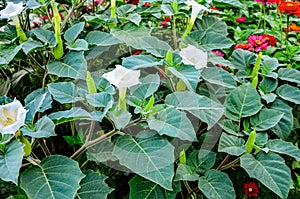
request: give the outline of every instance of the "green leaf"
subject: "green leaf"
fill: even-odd
[[[46,44],[47,45],[48,43],[50,48],[51,48],[55,47],[57,43],[53,32],[39,28],[35,28],[33,31],[34,34],[37,38],[38,39]]]
[[[208,51],[212,50],[219,49],[229,48],[234,44],[232,40],[222,34],[215,33],[211,33],[204,36],[201,40],[201,44],[200,46],[203,50]]]
[[[87,199],[96,198],[100,199],[103,198],[107,198],[108,194],[109,194],[114,190],[108,186],[105,182],[105,179],[107,179],[107,177],[95,172],[91,171],[82,179],[82,180],[80,183],[80,188],[77,193],[76,196],[76,198],[81,199]]]
[[[22,45],[16,46],[17,45],[12,45],[0,44],[0,65],[5,65],[10,63],[22,48]]]
[[[175,181],[195,181],[199,180],[199,176],[191,166],[184,164],[180,163],[177,168],[176,173],[174,180]]]
[[[167,104],[175,107],[178,109],[185,110],[189,112],[204,122],[208,124],[208,129],[209,129],[218,122],[218,121],[222,116],[224,112],[224,109],[222,105],[218,103],[205,96],[202,96],[192,92],[186,91],[182,92],[176,92],[167,96],[165,102]]]
[[[124,165],[135,173],[153,182],[158,184],[165,189],[172,191],[172,179],[174,175],[174,147],[168,142],[167,138],[158,135],[152,131],[147,130],[140,132],[135,138],[127,134],[121,136],[117,139],[113,153],[119,160],[120,164]]]
[[[114,86],[112,86],[110,82],[104,78],[101,78],[97,84],[96,83],[97,90],[99,90],[101,92],[106,92],[113,95],[114,93],[115,95],[115,90]]]
[[[191,122],[188,118],[185,113],[178,110],[174,108],[168,108],[158,113],[156,117],[150,117],[147,121],[150,129],[156,130],[160,135],[167,135],[171,137],[176,137],[181,139],[182,140],[195,141],[196,139],[196,135],[195,131]]]
[[[146,50],[146,52],[147,52],[157,57],[164,58],[166,55],[169,49],[172,49],[170,45],[167,43],[153,36],[145,36],[141,38],[140,39],[140,43],[141,47],[139,48]]]
[[[263,108],[265,109],[261,109],[261,111],[257,114],[251,117],[250,118],[251,125],[257,130],[255,131],[264,131],[269,129],[273,127],[280,121],[284,114],[281,111],[269,109]]]
[[[110,94],[103,92],[99,93],[91,94],[86,95],[87,102],[94,107],[105,107],[109,105],[113,100],[112,94],[111,96]]]
[[[29,40],[28,40],[23,43],[22,44],[22,48],[26,55],[31,52],[35,50],[43,48],[44,45],[41,43],[37,41]]]
[[[51,119],[54,120],[54,121],[56,125],[67,122],[76,120],[77,119],[87,119],[91,117],[91,116],[88,112],[83,109],[79,107],[74,107],[69,110],[55,112],[47,116]]]
[[[43,117],[37,121],[35,125],[34,124],[34,129],[31,129],[27,127],[25,127],[21,129],[23,134],[34,138],[46,138],[51,136],[55,136],[55,125],[51,119],[46,116]]]
[[[132,114],[125,110],[121,109],[116,109],[118,110],[113,110],[108,112],[108,114],[107,114],[109,118],[113,121],[116,128],[117,129],[121,129],[125,127],[126,127],[126,126],[130,121]]]
[[[79,166],[77,162],[68,158],[64,156],[58,155],[47,156],[40,164],[40,165],[29,168],[24,171],[21,175],[21,187],[26,193],[30,198],[34,199],[43,198],[52,199],[63,198],[70,199],[74,199],[77,191],[80,188],[79,183],[84,176],[81,172]]]
[[[115,29],[111,29],[111,34],[115,37],[121,41],[125,43],[129,46],[131,46],[137,49],[141,49],[142,45],[140,43],[140,38],[148,36],[150,36],[150,30],[144,27],[140,27],[136,28],[137,27],[132,27],[132,28],[125,30]]]
[[[181,67],[177,70],[173,67],[168,67],[167,70],[169,71],[178,78],[182,80],[190,91],[196,91],[197,86],[200,79],[200,73],[194,66],[188,65],[183,66],[185,67]]]
[[[293,117],[292,108],[282,101],[278,99],[277,98],[273,104],[272,104],[270,108],[274,110],[277,110],[283,112],[284,114],[280,121],[272,128],[271,129],[279,138],[283,139],[287,139],[293,127]]]
[[[256,60],[256,55],[253,53],[249,51],[241,49],[236,49],[238,50],[234,50],[230,58],[231,58],[231,62],[234,68],[238,69],[239,70],[246,71],[250,66],[255,64]]]
[[[223,119],[225,120],[221,120],[219,124],[222,128],[225,131],[230,134],[238,136],[239,135],[238,132],[239,131],[238,128],[238,124],[233,121],[228,119]]]
[[[290,187],[291,181],[291,172],[289,168],[285,163],[284,159],[278,155],[271,152],[267,154],[262,152],[257,155],[256,159],[252,154],[246,154],[240,157],[241,167],[248,173],[251,178],[255,178],[280,197],[283,198],[287,198]]]
[[[263,56],[262,59],[261,64],[261,68],[262,74],[266,75],[271,72],[275,70],[279,65],[279,63],[277,59],[275,58],[271,58],[267,56]]]
[[[240,1],[236,0],[214,0],[214,2],[222,3],[231,5],[232,6],[242,8],[243,6],[243,5]]]
[[[180,183],[174,183],[173,191],[170,191],[163,188],[157,184],[147,180],[137,175],[135,175],[129,182],[130,189],[129,198],[130,199],[175,199],[177,194],[177,193],[181,191]]]
[[[70,44],[68,44],[67,48],[74,51],[82,51],[89,50],[87,41],[83,39],[77,39],[74,43]]]
[[[277,88],[276,93],[278,95],[283,99],[296,104],[300,104],[300,90],[297,88],[293,86],[287,85],[289,84],[285,84]]]
[[[138,26],[139,26],[139,25],[141,21],[141,15],[140,15],[137,13],[131,13],[133,14],[129,14],[127,18],[128,20],[132,22]]]
[[[57,75],[60,77],[67,77],[76,79],[76,78],[86,80],[87,63],[84,57],[83,52],[69,52],[64,58],[64,62],[63,62],[56,60],[51,62],[47,65],[48,71],[51,74]]]
[[[88,33],[85,39],[88,43],[92,45],[103,46],[111,46],[117,44],[119,44],[121,41],[110,34],[105,32],[97,31],[92,31]]]
[[[135,69],[143,68],[147,68],[155,66],[162,65],[162,62],[157,61],[157,59],[150,55],[133,55],[135,56],[126,57],[122,59],[122,66],[124,66],[126,68],[134,70]]]
[[[119,17],[122,17],[127,16],[125,15],[135,10],[137,7],[136,5],[128,4],[124,4],[126,5],[119,6],[116,10],[116,12]]]
[[[79,35],[83,29],[85,25],[85,22],[81,22],[73,25],[68,29],[66,31],[64,35],[65,40],[69,43],[73,42]]]
[[[26,123],[30,123],[30,122],[34,117],[37,112],[41,112],[42,113],[52,107],[51,105],[53,101],[51,97],[51,95],[47,88],[42,88],[34,91],[25,97],[25,109],[30,110],[27,112],[26,119]]]
[[[194,26],[195,32],[191,34],[191,38],[193,34],[197,34],[197,40],[200,41],[204,36],[212,34],[218,34],[226,36],[228,34],[227,30],[227,26],[225,22],[222,20],[216,17],[212,16],[204,16],[203,15],[202,20],[197,20]]]
[[[138,98],[139,99],[143,100],[149,97],[158,90],[158,89],[160,85],[160,78],[158,74],[150,74],[145,77],[140,79],[141,84],[136,85],[131,87],[130,88],[131,95]]]
[[[104,140],[94,146],[90,147],[87,152],[87,159],[90,160],[94,161],[97,163],[99,163],[109,161],[116,161],[117,159],[112,153],[114,148],[114,144],[107,139]]]
[[[238,121],[242,118],[251,116],[255,114],[261,109],[262,105],[260,101],[260,96],[255,89],[250,83],[246,83],[236,88],[226,97],[225,104],[226,110],[225,115],[230,119],[235,120],[233,121]]]
[[[202,173],[202,174],[213,167],[215,163],[217,154],[211,151],[210,151],[202,149],[200,150],[196,150],[194,151],[188,156],[187,161],[187,165],[189,165],[193,171],[193,172]]]
[[[0,152],[0,170],[1,168],[0,177],[1,179],[8,182],[12,182],[16,184],[17,186],[18,182],[19,170],[20,170],[22,163],[24,152],[23,148],[24,146],[23,144],[15,140],[12,141],[5,145],[4,152]]]
[[[267,148],[268,147],[270,151],[277,153],[284,154],[292,157],[296,159],[296,161],[300,161],[300,149],[296,146],[291,143],[292,142],[288,142],[278,139],[274,139],[276,140],[269,140],[267,144]]]
[[[244,139],[236,137],[237,136],[229,135],[225,134],[227,133],[222,133],[221,137],[220,138],[218,149],[219,152],[222,152],[227,153],[231,155],[238,156],[246,152],[246,148],[244,144],[245,143]]]
[[[237,84],[232,75],[232,74],[220,68],[214,67],[206,67],[208,68],[203,68],[203,70],[201,72],[202,77],[205,81],[209,83],[219,85],[217,86],[225,87],[229,89],[233,89],[237,87]]]
[[[68,103],[73,103],[77,101],[83,100],[83,98],[77,96],[78,94],[78,88],[71,82],[60,82],[56,83],[52,83],[48,84],[48,89],[51,94],[55,100],[63,104]]]
[[[265,77],[264,77],[262,81],[259,84],[259,89],[265,93],[270,93],[272,92],[277,88],[278,84],[278,80],[276,79]]]
[[[291,68],[280,68],[278,72],[278,76],[280,79],[294,83],[300,84],[300,72],[298,70]]]
[[[206,172],[204,176],[200,177],[199,181],[198,182],[198,187],[208,199],[233,199],[236,197],[232,182],[231,181],[227,174],[223,172],[215,170],[210,170]]]

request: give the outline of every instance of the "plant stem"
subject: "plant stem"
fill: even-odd
[[[286,36],[286,43],[288,40],[289,26],[289,15],[287,15],[287,23]]]
[[[236,166],[234,165],[240,161],[240,158],[238,158],[229,163],[219,168],[221,169],[218,170],[225,170],[234,166]]]
[[[119,131],[113,130],[109,132],[91,141],[88,141],[80,148],[69,158],[74,159],[75,159],[82,153],[89,148],[99,143],[110,136],[111,136],[118,132]]]
[[[228,153],[224,159],[217,168],[218,171],[227,161],[230,157],[230,156]]]

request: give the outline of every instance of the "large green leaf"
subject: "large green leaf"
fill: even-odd
[[[45,43],[46,45],[49,44],[49,47],[55,47],[57,43],[53,32],[39,28],[35,28],[33,31],[34,35],[41,41]]]
[[[33,119],[35,114],[38,112],[44,112],[44,111],[49,109],[52,107],[51,104],[53,100],[52,100],[50,92],[49,93],[48,88],[41,88],[43,89],[38,89],[29,94],[25,99],[25,109],[30,110],[27,112],[26,119],[26,123],[28,123]]]
[[[166,137],[159,136],[154,131],[141,131],[135,138],[127,134],[121,136],[117,139],[113,153],[119,160],[120,164],[125,166],[137,174],[153,182],[158,184],[162,187],[168,190],[172,190],[172,179],[174,175],[174,148],[168,141]]]
[[[219,152],[223,152],[227,153],[231,155],[238,156],[246,152],[246,148],[244,144],[244,139],[236,137],[237,136],[229,135],[225,134],[227,133],[222,133],[221,137],[220,138],[218,149]]]
[[[289,84],[285,84],[276,89],[277,96],[278,95],[283,99],[292,102],[296,104],[300,104],[300,89],[297,88],[293,86],[287,85]]]
[[[116,161],[117,159],[116,157],[112,155],[113,150],[114,148],[114,144],[107,139],[104,140],[92,147],[88,148],[87,155],[88,160],[91,160],[96,162],[97,163],[109,161]]]
[[[43,48],[44,45],[41,43],[37,41],[29,40],[28,40],[23,43],[22,44],[22,48],[26,55],[31,52],[35,50]]]
[[[187,158],[187,165],[189,165],[193,171],[194,172],[201,173],[205,173],[205,172],[213,167],[215,163],[217,154],[211,151],[210,151],[202,149],[200,150],[196,150],[191,153]]]
[[[234,121],[238,121],[242,118],[251,116],[255,114],[261,109],[262,105],[260,101],[260,96],[255,89],[250,83],[246,83],[236,88],[226,97],[225,104],[226,111],[225,114],[228,118],[234,120]]]
[[[83,100],[83,98],[77,96],[78,92],[78,88],[71,82],[57,82],[59,83],[54,83],[48,84],[48,89],[51,94],[55,100],[63,104],[66,103],[73,103],[77,101]]]
[[[125,15],[133,11],[137,8],[137,6],[132,4],[127,4],[119,6],[116,10],[116,12],[119,17],[122,17],[127,16]]]
[[[94,107],[104,107],[108,106],[112,101],[113,103],[113,96],[108,93],[104,92],[100,92],[100,93],[91,94],[87,94],[86,97],[87,102]]]
[[[227,37],[223,34],[213,33],[212,33],[205,35],[201,40],[201,45],[200,45],[203,50],[208,51],[218,49],[222,49],[229,48],[234,44],[232,40]]]
[[[156,92],[160,85],[160,78],[158,74],[150,74],[145,77],[140,79],[141,84],[136,85],[131,87],[130,88],[131,95],[138,98],[139,99],[143,100],[149,97],[155,92]]]
[[[66,122],[73,121],[77,119],[87,119],[91,117],[90,113],[89,113],[83,109],[79,107],[74,107],[69,110],[55,112],[49,115],[48,117],[54,121],[56,125]]]
[[[205,96],[202,96],[192,92],[186,91],[182,92],[176,92],[167,96],[165,102],[167,104],[175,107],[178,109],[185,110],[189,112],[204,122],[208,124],[208,128],[210,129],[213,125],[215,125],[222,116],[224,112],[224,107],[220,104],[216,102]]]
[[[205,35],[214,34],[216,33],[222,35],[226,36],[228,34],[227,30],[227,26],[225,22],[222,20],[216,17],[212,16],[204,16],[203,15],[202,20],[197,20],[194,26],[194,28],[196,31],[198,36],[197,37],[198,41],[202,41],[201,40]],[[193,37],[192,34],[191,36]]]
[[[157,184],[147,180],[141,177],[136,175],[129,181],[130,191],[129,195],[129,199],[175,199],[178,192],[181,191],[180,183],[174,183],[173,191],[170,191],[163,188]]]
[[[298,70],[291,68],[280,68],[278,72],[278,77],[283,80],[295,83],[300,84],[300,72]]]
[[[256,54],[246,50],[240,49],[234,50],[231,56],[231,62],[234,68],[238,69],[239,70],[246,71],[247,69],[248,68],[255,63],[256,59]]]
[[[56,136],[55,131],[55,125],[53,121],[47,116],[44,116],[38,120],[35,124],[33,128],[28,128],[30,127],[26,126],[21,129],[23,134],[24,135],[25,135],[36,138],[46,138],[52,136]]]
[[[228,72],[220,68],[214,67],[206,67],[208,68],[203,68],[203,70],[201,72],[202,77],[205,81],[209,83],[219,85],[217,86],[225,87],[229,89],[233,89],[237,87],[237,84],[232,75]]]
[[[108,186],[105,182],[105,179],[107,179],[107,177],[95,172],[91,171],[82,179],[82,180],[80,183],[80,188],[78,191],[76,195],[76,199],[89,199],[93,198],[97,199],[106,198],[108,197],[106,196],[114,190]]]
[[[24,135],[25,135],[36,138],[46,138],[51,136],[55,136],[55,125],[51,119],[50,119],[46,116],[44,116],[36,122],[33,129],[28,128],[30,127],[25,127],[21,129],[23,134]]]
[[[112,120],[114,124],[116,129],[121,129],[126,127],[126,126],[130,121],[132,114],[126,110],[120,109],[115,109],[110,111],[109,111],[107,115]]]
[[[0,152],[0,178],[5,181],[9,181],[15,183],[17,186],[18,182],[19,171],[20,169],[22,164],[23,154],[24,156],[23,144],[15,140],[12,141],[5,145],[4,152]]]
[[[74,199],[77,191],[80,187],[79,184],[81,180],[84,176],[81,171],[77,162],[68,158],[64,156],[58,155],[52,155],[54,156],[49,156],[42,160],[40,164],[27,169],[21,174],[21,187],[31,199],[38,199],[42,198],[53,199],[63,198],[68,199]]]
[[[89,50],[87,41],[86,41],[83,39],[78,39],[73,43],[71,43],[67,45],[67,48],[74,51],[82,51]]]
[[[287,139],[293,127],[293,117],[292,108],[281,100],[277,99],[271,106],[271,107],[273,110],[277,110],[283,112],[284,114],[280,121],[272,128],[271,129],[276,135],[282,139]]]
[[[12,45],[0,44],[0,65],[5,65],[10,63],[22,48],[22,46],[20,45],[16,46],[18,45]]]
[[[67,77],[76,79],[76,78],[85,80],[86,78],[87,63],[84,57],[83,52],[69,52],[64,58],[64,62],[63,62],[56,60],[51,62],[47,65],[48,71],[51,74],[57,75],[60,77]]]
[[[179,138],[183,140],[194,141],[196,140],[196,135],[195,131],[191,122],[188,118],[185,113],[178,110],[174,108],[168,108],[158,113],[156,117],[150,117],[147,121],[150,129],[156,130],[160,135],[167,135],[171,137],[175,137]]]
[[[196,172],[194,168],[188,165],[180,163],[180,164],[177,165],[176,174],[174,180],[175,181],[195,181],[199,180],[199,176]]]
[[[173,67],[168,67],[167,70],[169,71],[178,78],[182,80],[190,91],[194,91],[195,92],[199,81],[200,79],[200,73],[195,67],[190,65],[185,65],[187,66],[181,67],[177,70]]]
[[[287,155],[292,157],[296,159],[296,161],[300,161],[300,149],[296,146],[291,143],[292,142],[288,142],[278,139],[274,139],[276,140],[269,140],[267,144],[267,146],[271,152],[272,151],[278,153]]]
[[[162,65],[162,63],[158,61],[157,60],[157,59],[150,55],[135,55],[133,56],[127,57],[122,59],[122,66],[124,66],[126,68],[134,70],[135,69],[143,68],[147,68],[155,66]]]
[[[126,19],[132,22],[138,26],[140,24],[141,20],[142,19],[140,14],[136,13],[132,13],[127,16],[129,17],[126,17]]]
[[[146,37],[140,38],[140,42],[141,48],[142,49],[146,50],[146,52],[150,53],[155,56],[157,57],[161,57],[161,58],[165,57],[169,49],[170,51],[171,47],[171,46],[167,43],[153,36],[148,36],[150,37],[144,36]]]
[[[225,3],[223,4],[228,4],[232,6],[242,8],[243,6],[243,5],[240,1],[236,0],[214,0],[214,2],[223,3],[221,4]]]
[[[231,181],[227,174],[223,172],[215,170],[210,170],[206,172],[204,176],[200,177],[200,178],[198,182],[198,187],[208,199],[233,199],[236,197],[232,182]]]
[[[284,114],[283,112],[277,110],[267,109],[263,108],[265,109],[261,109],[261,111],[257,114],[251,117],[250,118],[251,125],[255,128],[256,131],[264,131],[269,129],[273,127],[280,121]]]
[[[261,64],[261,68],[262,74],[266,75],[276,69],[279,65],[279,63],[277,59],[275,58],[271,58],[268,56],[263,56],[262,59]]]
[[[287,198],[289,191],[291,183],[291,172],[289,168],[285,163],[284,159],[278,155],[271,152],[267,154],[262,152],[257,155],[256,159],[252,154],[246,154],[242,156],[240,160],[241,162],[241,167],[248,173],[251,178],[255,178],[267,187],[272,191],[282,198]]]
[[[83,29],[85,25],[85,22],[81,22],[73,25],[68,29],[66,31],[64,35],[65,40],[69,43],[73,42],[79,35]]]
[[[110,46],[121,43],[119,42],[121,41],[110,34],[105,32],[97,31],[92,31],[88,33],[85,39],[88,43],[92,45],[103,46]]]
[[[142,45],[140,43],[140,38],[143,37],[150,36],[150,30],[144,27],[140,27],[136,28],[137,27],[133,27],[126,30],[115,29],[111,29],[111,34],[118,39],[123,42],[130,46],[135,47],[133,48],[141,49]]]

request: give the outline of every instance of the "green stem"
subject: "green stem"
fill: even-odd
[[[287,15],[287,23],[286,36],[286,43],[288,40],[289,26],[289,15]]]
[[[262,15],[260,15],[257,27],[257,31],[259,29],[262,17]],[[264,12],[263,11],[263,6],[264,5],[260,4],[260,13]]]
[[[118,104],[119,108],[124,109],[122,110],[127,110],[126,101],[126,92],[127,88],[126,87],[124,88],[119,88],[119,102]]]
[[[116,0],[111,0],[111,17],[112,19],[116,19]]]
[[[221,167],[219,170],[225,170],[232,167],[240,161],[240,158],[238,158],[229,163]]]

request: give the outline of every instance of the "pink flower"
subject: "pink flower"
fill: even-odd
[[[245,22],[247,19],[244,15],[243,17],[240,17],[236,18],[236,22],[241,23]]]
[[[212,50],[210,52],[214,54],[216,54],[220,56],[224,57],[224,54],[219,50],[214,50],[216,51]]]
[[[260,52],[262,50],[266,50],[268,46],[268,42],[267,41],[264,37],[259,35],[260,36],[256,35],[250,35],[248,39],[248,43],[253,46],[256,52]]]
[[[269,7],[271,4],[278,4],[280,0],[254,0],[255,2],[262,3],[263,7],[266,3]]]
[[[166,28],[169,26],[168,22],[164,21],[162,21],[161,23],[160,21],[160,26]]]
[[[237,44],[234,49],[234,50],[239,49],[248,50],[249,51],[253,51],[254,50],[252,45],[251,44],[247,44],[243,43],[245,44]]]

